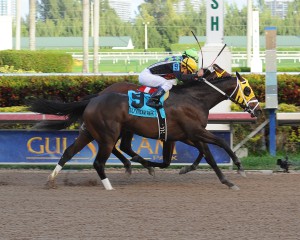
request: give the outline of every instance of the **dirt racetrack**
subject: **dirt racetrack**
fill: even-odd
[[[169,240],[200,240],[204,239],[221,240],[231,239],[280,240],[300,239],[300,172],[264,174],[257,172],[247,172],[248,178],[243,178],[232,171],[224,171],[227,178],[240,187],[239,191],[230,190],[219,182],[213,171],[197,171],[183,175],[178,174],[179,170],[162,170],[156,169],[156,178],[151,177],[145,170],[134,169],[131,178],[125,176],[123,169],[107,169],[107,175],[116,191],[105,191],[94,170],[70,171],[62,171],[59,175],[57,180],[58,188],[47,190],[43,188],[50,171],[42,170],[2,170],[0,172],[0,239],[73,239],[133,240],[138,239]]]

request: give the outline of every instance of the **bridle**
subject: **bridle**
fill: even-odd
[[[240,107],[244,109],[244,111],[249,113],[254,116],[256,116],[255,111],[256,108],[258,107],[259,103],[257,99],[252,99],[256,97],[255,96],[247,80],[245,79],[241,84],[241,80],[239,80],[238,76],[236,76],[237,82],[236,86],[232,93],[229,95],[224,92],[220,89],[208,81],[204,78],[202,78],[202,79],[205,83],[213,88],[219,92],[223,95],[228,99],[240,106]],[[250,90],[249,94],[245,94],[244,89],[245,91],[246,87]],[[254,102],[258,103],[252,108],[250,107],[250,103],[256,103]],[[243,89],[242,84],[246,84],[245,85]],[[232,97],[235,96],[235,98]]]
[[[259,103],[257,99],[256,99],[252,89],[251,88],[247,80],[243,78],[243,81],[242,81],[236,77],[237,81],[237,83],[236,87],[232,93],[229,97],[230,97],[231,100],[233,96],[236,95],[235,99],[234,100],[235,103],[240,105],[244,110],[251,114],[255,116],[254,112],[255,110],[259,105]],[[250,107],[250,103],[256,103],[254,107],[252,108]],[[245,89],[248,88],[247,91],[248,93],[245,94]],[[242,84],[245,84],[244,88],[243,86],[242,88]]]

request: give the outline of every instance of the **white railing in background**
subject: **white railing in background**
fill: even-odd
[[[134,61],[139,61],[140,64],[146,63],[151,60],[158,61],[167,57],[168,56],[176,55],[180,55],[179,51],[175,53],[165,52],[100,52],[99,55],[99,61],[106,60],[113,61],[113,63],[117,63],[119,61],[123,61],[127,62]],[[277,60],[279,64],[282,61],[289,60],[295,63],[300,62],[300,51],[277,51]],[[239,62],[247,60],[247,52],[232,52],[232,64],[237,65],[239,64]],[[83,54],[79,52],[68,52],[74,59],[81,60],[83,59]],[[265,51],[260,52],[260,57],[263,62],[265,61]],[[93,60],[93,55],[91,52],[88,59]]]

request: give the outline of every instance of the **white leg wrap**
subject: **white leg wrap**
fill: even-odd
[[[106,179],[101,180],[106,190],[114,190],[108,178],[104,178]]]
[[[62,169],[62,165],[61,167],[58,163],[55,168],[51,174],[51,177],[54,178],[56,177],[61,170]]]

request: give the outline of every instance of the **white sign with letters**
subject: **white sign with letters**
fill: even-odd
[[[218,45],[223,43],[224,29],[224,20],[223,22],[224,14],[224,7],[223,0],[210,0],[212,1],[207,1],[207,11],[206,32],[206,44],[218,44]]]

